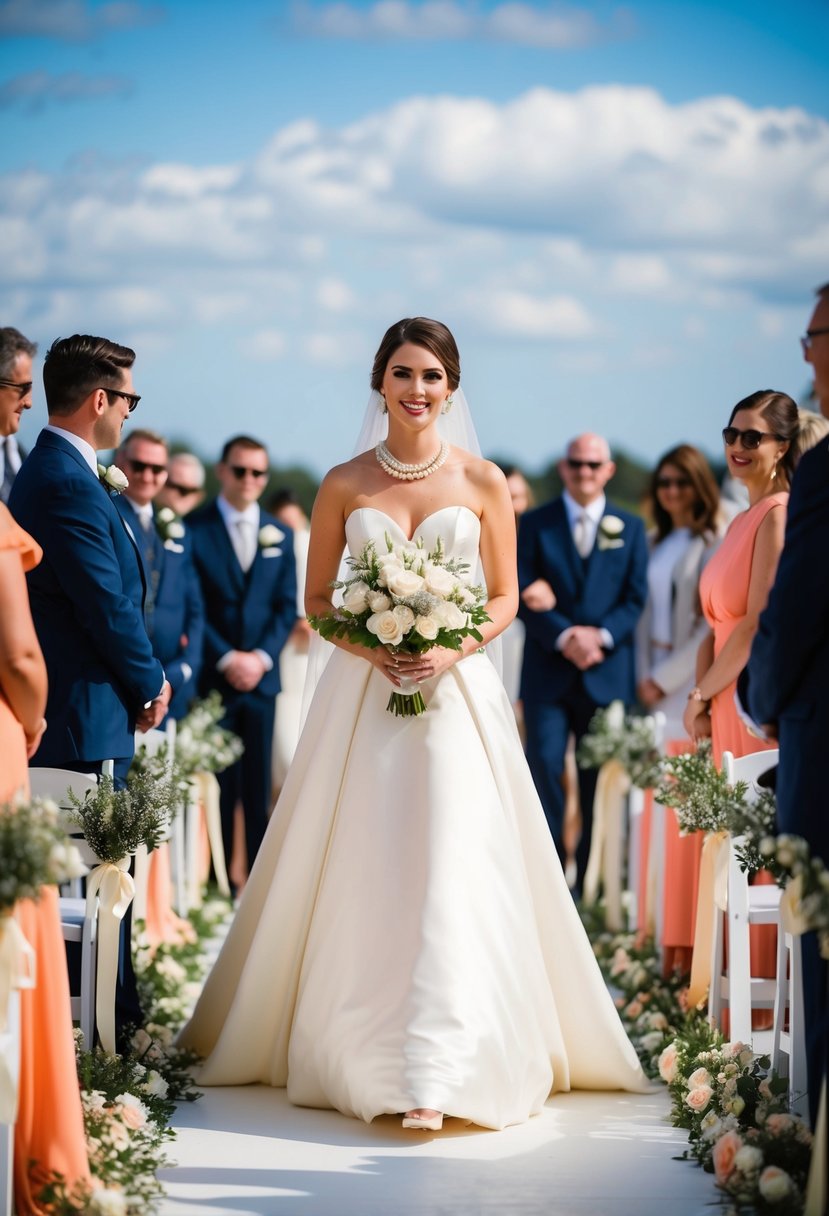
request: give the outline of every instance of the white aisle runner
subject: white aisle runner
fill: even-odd
[[[499,1133],[466,1127],[449,1119],[440,1135],[403,1131],[397,1120],[387,1116],[367,1125],[332,1112],[292,1108],[283,1090],[253,1086],[207,1089],[198,1103],[181,1105],[174,1121],[178,1138],[168,1151],[178,1164],[160,1175],[168,1192],[160,1216],[666,1216],[709,1216],[716,1193],[712,1177],[690,1163],[674,1161],[688,1143],[684,1133],[669,1126],[667,1090],[644,1095],[578,1092],[553,1098],[539,1117]]]

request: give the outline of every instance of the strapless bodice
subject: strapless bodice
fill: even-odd
[[[441,507],[427,516],[418,526],[413,537],[409,537],[395,520],[384,512],[374,507],[363,507],[354,509],[346,519],[345,531],[350,553],[356,558],[368,541],[376,541],[381,553],[385,547],[385,533],[390,534],[393,543],[411,543],[421,537],[426,548],[431,550],[439,536],[443,541],[447,554],[474,565],[477,561],[480,538],[480,519],[467,505]]]

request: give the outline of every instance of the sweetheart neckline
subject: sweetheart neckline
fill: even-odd
[[[363,511],[369,511],[381,515],[396,527],[400,534],[406,538],[407,543],[412,543],[426,523],[443,512],[451,510],[466,510],[480,524],[480,517],[469,507],[464,504],[451,504],[446,506],[439,508],[425,516],[416,527],[413,534],[409,536],[398,521],[379,508],[369,506],[354,508],[345,519],[346,526],[353,515]]]

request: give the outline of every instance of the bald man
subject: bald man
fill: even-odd
[[[607,502],[604,489],[616,471],[606,439],[587,433],[571,441],[558,468],[565,490],[560,497],[522,516],[518,538],[519,585],[522,592],[534,583],[533,607],[522,598],[518,614],[527,626],[521,685],[527,740],[527,757],[555,844],[564,863],[563,833],[565,752],[571,732],[577,741],[586,733],[595,710],[617,699],[629,704],[634,698],[634,631],[647,595],[647,548],[641,519]],[[582,831],[576,852],[575,898],[580,898],[590,849],[596,770],[579,770]],[[537,588],[546,583],[553,592],[545,606]]]

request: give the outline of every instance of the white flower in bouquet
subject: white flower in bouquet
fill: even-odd
[[[426,585],[424,578],[408,568],[390,573],[386,577],[386,584],[393,597],[405,598],[413,596]]]
[[[367,603],[372,613],[379,613],[390,609],[394,606],[392,599],[382,591],[369,591],[366,596]]]
[[[366,611],[368,604],[367,596],[370,590],[367,584],[361,581],[351,584],[343,598],[342,606],[344,610],[353,614],[358,615]]]
[[[403,640],[403,630],[399,620],[390,609],[380,613],[373,614],[366,622],[366,628],[379,639],[379,641],[388,646],[397,646]]]
[[[722,1129],[722,1121],[715,1111],[709,1111],[703,1117],[700,1123],[700,1132],[703,1139],[707,1142],[716,1139]]]
[[[745,1145],[737,1152],[734,1162],[737,1169],[745,1175],[757,1172],[763,1165],[764,1159],[762,1151],[760,1149],[750,1145]]]
[[[437,605],[431,614],[439,623],[441,627],[452,630],[464,628],[468,621],[468,616],[457,604],[451,601],[446,601]]]
[[[139,1130],[146,1125],[148,1118],[148,1113],[147,1109],[138,1097],[128,1092],[124,1092],[116,1096],[115,1101],[118,1108],[118,1113],[124,1124],[132,1130]]]
[[[424,574],[426,588],[431,594],[446,598],[458,589],[457,579],[444,567],[430,563],[426,565]]]
[[[785,1199],[792,1193],[793,1183],[790,1175],[780,1168],[772,1165],[765,1168],[760,1175],[758,1182],[759,1194],[770,1204],[778,1203]]]
[[[608,729],[619,734],[624,728],[625,710],[624,703],[620,700],[614,700],[608,705],[606,713],[606,721]]]
[[[88,868],[84,863],[77,847],[67,842],[67,844],[56,844],[51,848],[49,860],[49,867],[53,877],[53,881],[58,884],[83,877],[89,872]]]
[[[653,1052],[662,1043],[664,1036],[661,1031],[648,1031],[640,1036],[639,1041],[642,1048],[648,1052]]]
[[[432,640],[436,639],[440,628],[440,624],[435,616],[426,615],[417,617],[414,626],[415,629],[420,636],[427,640]]]
[[[87,1209],[88,1216],[127,1216],[128,1209],[126,1196],[122,1192],[102,1187],[98,1187],[92,1190],[87,1203]]]
[[[157,1070],[150,1070],[147,1074],[141,1086],[142,1090],[148,1095],[163,1098],[167,1097],[169,1087],[165,1078]]]

